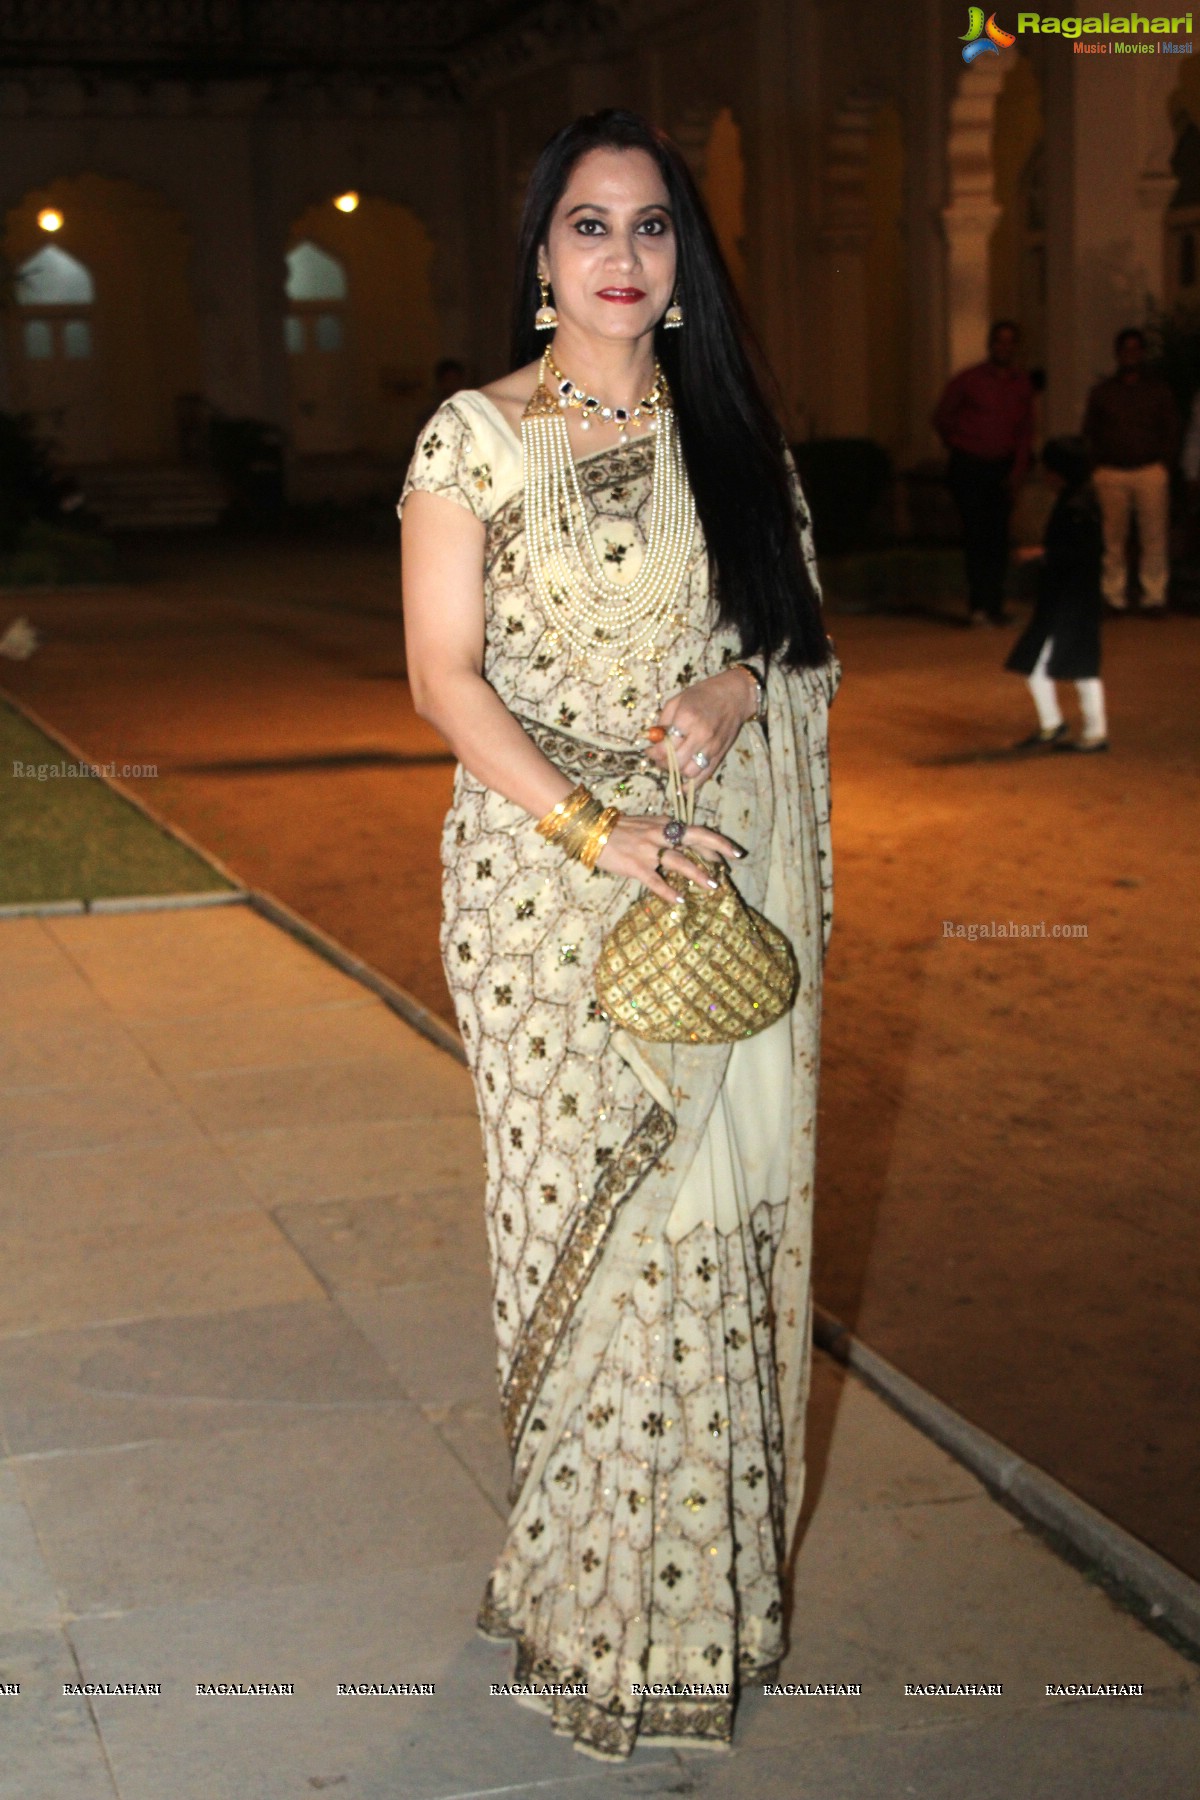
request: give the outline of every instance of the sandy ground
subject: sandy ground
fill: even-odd
[[[1000,669],[1008,637],[913,615],[830,619],[847,675],[834,709],[836,920],[827,973],[818,1238],[818,1296],[879,1352],[1194,1574],[1200,1574],[1197,1324],[1199,1114],[1194,1080],[1200,991],[1195,948],[1198,824],[1196,688],[1200,619],[1123,620],[1105,630],[1112,750],[1107,758],[1012,758],[1003,749],[1032,723],[1023,683]],[[403,678],[392,552],[325,546],[207,545],[159,554],[157,578],[109,592],[7,602],[33,619],[47,640],[30,663],[5,665],[0,681],[97,758],[157,762],[160,773],[137,790],[250,881],[274,892],[441,1012],[449,1011],[437,954],[437,837],[453,767],[433,734],[412,712]],[[1046,936],[948,937],[945,924],[1045,926]],[[1055,937],[1055,925],[1086,926],[1086,936]]]

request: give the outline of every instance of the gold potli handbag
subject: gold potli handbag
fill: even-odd
[[[654,1042],[723,1043],[750,1037],[779,1019],[794,1003],[799,974],[788,937],[741,898],[722,859],[713,864],[686,848],[681,852],[720,883],[716,888],[701,887],[680,873],[665,868],[664,879],[685,898],[682,906],[646,891],[622,916],[601,943],[595,981],[599,1005],[608,1019],[637,1037]],[[693,823],[695,781],[688,780],[686,798],[673,740],[667,737],[669,802],[673,815],[685,825]]]

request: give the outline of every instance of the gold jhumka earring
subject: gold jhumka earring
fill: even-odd
[[[663,317],[663,329],[676,329],[682,327],[684,320],[684,314],[679,301],[677,288],[673,298]]]
[[[550,331],[556,329],[558,322],[556,310],[550,301],[550,290],[548,282],[539,275],[538,280],[541,297],[541,303],[535,315],[535,328],[539,331]]]

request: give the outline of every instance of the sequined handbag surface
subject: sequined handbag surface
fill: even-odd
[[[687,848],[682,852],[720,884],[714,889],[699,886],[680,873],[663,869],[664,879],[685,898],[682,907],[646,891],[619,919],[601,943],[595,981],[598,1002],[606,1017],[635,1036],[654,1042],[722,1043],[750,1037],[780,1018],[794,1003],[799,976],[788,937],[741,898],[722,859],[713,864]],[[673,744],[667,739],[673,815],[690,824],[694,803],[693,782],[684,801]]]

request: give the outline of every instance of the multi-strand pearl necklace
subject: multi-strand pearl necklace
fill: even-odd
[[[652,646],[677,599],[694,537],[695,509],[665,379],[655,405],[657,414],[650,527],[644,557],[634,578],[618,583],[605,576],[594,544],[561,405],[549,390],[546,356],[539,385],[523,414],[524,510],[527,551],[535,592],[551,624],[552,641],[564,638],[583,664],[594,657],[608,664],[613,677],[623,676],[630,661],[652,652]]]
[[[544,364],[552,379],[560,407],[582,411],[581,429],[588,430],[594,419],[614,423],[621,438],[625,437],[628,425],[645,417],[648,429],[652,432],[656,429],[658,410],[668,396],[666,377],[656,360],[654,382],[650,390],[631,408],[607,406],[571,381],[557,366],[548,347],[544,354]]]

